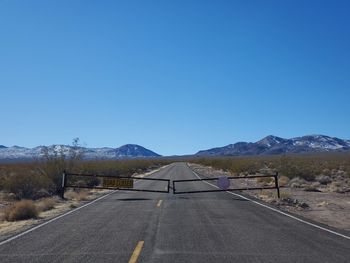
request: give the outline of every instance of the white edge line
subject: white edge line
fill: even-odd
[[[266,205],[251,199],[241,195],[227,191],[226,192],[226,193],[237,196],[243,199],[247,200],[260,206],[264,207],[273,211],[281,214],[288,217],[296,220],[303,223],[314,227],[328,232],[333,234],[350,240],[350,236],[347,236],[345,235],[331,230],[320,226],[309,222],[289,214],[274,208],[270,207]],[[217,186],[212,184],[205,181],[203,181],[203,182],[216,188],[220,188]],[[193,173],[199,179],[201,179],[196,172],[195,172],[189,167],[190,169]]]
[[[36,226],[29,229],[16,235],[9,238],[1,242],[0,241],[0,246],[1,246],[14,240],[31,232],[42,227],[59,219],[75,212],[96,202],[105,198],[114,193],[118,191],[119,190],[114,190],[113,192],[109,193],[98,198],[92,201],[73,210],[71,210],[65,213],[53,218],[48,221]],[[148,175],[153,174],[165,168],[170,165],[166,165],[146,175]],[[138,179],[135,183],[140,182]]]
[[[172,165],[173,164],[170,164],[163,166],[153,171],[139,175],[138,176],[139,178],[143,178],[147,176],[151,175],[160,171]]]
[[[114,193],[119,190],[116,190],[96,199],[92,201],[73,210],[71,210],[48,221],[29,229],[23,232],[12,237],[1,242],[0,241],[0,246],[5,244],[11,241],[27,234],[46,225],[55,221],[59,219],[77,211],[94,203]]]

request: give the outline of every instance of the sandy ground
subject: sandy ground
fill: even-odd
[[[281,189],[281,199],[277,198],[276,190],[266,190],[244,191],[243,192],[269,203],[277,207],[282,210],[287,211],[326,225],[340,229],[350,231],[350,192],[338,193],[329,191],[329,187],[321,187],[319,192],[305,191],[306,187],[292,188],[287,185]],[[195,164],[190,164],[190,167],[199,174],[208,177],[232,176],[230,173],[221,171]],[[234,187],[256,186],[263,185],[254,179],[239,179],[234,181]]]

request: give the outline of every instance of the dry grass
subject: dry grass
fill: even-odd
[[[77,208],[77,205],[75,204],[70,204],[69,208],[70,207],[72,209]]]
[[[89,193],[90,192],[86,190],[82,190],[78,192],[71,190],[67,191],[64,195],[66,199],[76,201],[83,201],[87,200]]]
[[[307,185],[304,187],[304,191],[311,192],[320,192],[319,186],[320,188],[320,183],[316,182],[313,183],[309,185]]]
[[[288,177],[284,176],[280,176],[278,179],[279,186],[285,186],[289,183],[290,179]]]
[[[7,221],[15,221],[29,219],[38,217],[39,212],[33,201],[29,200],[22,200],[17,202],[12,205],[5,208],[4,210],[3,219]]]
[[[269,200],[274,199],[273,194],[274,193],[270,190],[261,190],[260,193],[257,194],[258,198],[259,198],[265,201]]]
[[[42,212],[50,210],[54,208],[56,204],[57,201],[53,198],[47,198],[43,199],[39,201],[38,201],[36,205],[39,211]]]
[[[280,191],[280,198],[283,199],[290,198],[291,196],[291,194],[285,191]]]
[[[270,185],[275,183],[274,178],[272,177],[263,177],[259,178],[256,178],[256,182],[263,185],[264,186],[270,186]]]
[[[263,200],[273,199],[277,200],[278,199],[277,192],[274,190],[261,190],[261,192],[257,195]],[[291,196],[291,194],[285,191],[280,191],[280,198],[283,199],[290,198]]]

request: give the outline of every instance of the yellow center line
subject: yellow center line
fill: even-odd
[[[139,241],[128,263],[136,263],[141,252],[142,248],[144,244],[144,241]]]
[[[163,200],[159,200],[157,204],[157,207],[160,207],[162,203]]]

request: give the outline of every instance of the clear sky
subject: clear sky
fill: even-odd
[[[164,155],[195,153],[199,150],[242,141],[256,141],[269,134],[287,138],[311,134],[325,134],[350,140],[350,1],[293,0],[259,1],[244,0],[240,1],[142,0],[109,1],[69,0],[48,0],[36,1],[0,0],[0,145],[33,147],[38,145],[69,144],[76,136],[89,147],[116,147],[129,143],[136,143]]]

